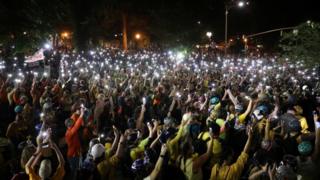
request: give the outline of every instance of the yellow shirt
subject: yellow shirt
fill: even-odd
[[[149,138],[146,138],[140,142],[138,146],[132,149],[131,148],[130,155],[130,156],[133,161],[137,159],[139,156],[139,154],[143,153],[145,149],[145,147],[148,143],[149,142]]]
[[[112,158],[107,158],[98,164],[97,167],[98,171],[101,176],[101,179],[118,179],[114,176],[116,176],[116,172],[115,171],[117,166],[119,162],[119,159],[115,156],[110,157]]]
[[[59,165],[55,173],[52,177],[52,178],[49,179],[53,180],[62,180],[65,174],[65,172],[64,167],[60,166]],[[29,176],[29,180],[41,180],[40,176],[31,168],[26,167],[26,172]]]
[[[229,166],[228,165],[224,165],[220,166],[219,164],[215,164],[212,169],[210,179],[213,180],[236,180],[240,179],[241,174],[245,164],[247,162],[248,156],[245,152],[242,152],[240,156],[238,158],[236,162]]]
[[[302,116],[298,116],[301,127],[301,133],[305,134],[308,133],[309,133],[308,128],[308,126],[306,118]]]
[[[194,172],[193,167],[193,158],[197,157],[195,156],[190,158],[188,158],[185,162],[183,157],[182,159],[181,157],[180,165],[179,163],[180,168],[183,172],[187,178],[189,180],[202,180],[203,178],[201,167],[197,172]]]

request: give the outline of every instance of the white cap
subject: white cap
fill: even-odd
[[[46,179],[47,178],[51,175],[52,169],[51,165],[51,161],[47,159],[43,160],[42,159],[39,170],[39,175],[42,179]]]
[[[99,158],[104,154],[105,150],[105,149],[103,145],[99,143],[100,144],[95,144],[92,148],[90,153],[94,160],[95,159]]]

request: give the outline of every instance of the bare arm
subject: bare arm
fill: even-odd
[[[50,140],[49,142],[50,142],[52,148],[55,152],[57,156],[59,162],[59,166],[64,167],[65,162],[62,154],[60,150],[56,144]]]
[[[140,114],[136,122],[136,128],[140,130],[141,132],[143,130],[142,125],[143,124],[144,116],[146,109],[145,105],[142,105],[141,109]]]
[[[171,112],[172,112],[175,106],[176,102],[175,98],[173,97],[172,103],[171,103],[168,114],[167,115],[169,118],[171,116]]]
[[[150,178],[151,180],[155,180],[157,177],[161,169],[163,163],[163,159],[167,151],[167,147],[166,144],[163,144],[161,148],[161,152],[159,157],[156,163],[155,167],[152,172],[151,171]]]
[[[320,117],[316,114],[314,114],[314,117],[313,117],[315,125],[315,148],[313,153],[312,156],[313,161],[317,161],[319,160],[319,156],[320,142],[320,126],[319,128],[320,122],[318,122],[319,118]]]
[[[245,117],[246,116],[250,113],[252,106],[252,98],[251,100],[250,98],[249,103],[245,112],[244,113]]]
[[[248,130],[248,138],[244,148],[243,151],[244,152],[247,154],[249,153],[249,149],[251,145],[252,138],[252,134],[253,132],[252,127],[249,127]]]
[[[121,135],[117,150],[115,155],[117,158],[121,158],[122,157],[124,152],[124,148],[125,140],[127,135],[125,134],[123,135]]]
[[[231,91],[230,90],[229,88],[227,91],[227,92],[230,99],[234,105],[235,107],[238,103],[236,99],[233,95]]]
[[[114,154],[118,146],[119,141],[120,137],[119,138],[119,133],[118,129],[114,126],[113,127],[115,138],[112,145],[109,153],[111,157],[113,154]]]

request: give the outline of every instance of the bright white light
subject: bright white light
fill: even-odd
[[[243,7],[245,4],[243,1],[239,1],[238,4],[239,7]]]
[[[47,42],[44,46],[45,49],[51,49],[51,45],[48,43]]]
[[[207,32],[206,35],[209,39],[210,38],[212,37],[212,32]]]

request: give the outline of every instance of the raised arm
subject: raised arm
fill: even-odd
[[[167,151],[167,147],[166,144],[163,144],[161,148],[161,152],[156,163],[155,167],[149,176],[150,178],[150,180],[155,180],[157,177],[161,169],[163,163],[163,159]]]
[[[320,141],[320,122],[318,121],[319,119],[319,115],[315,113],[314,112],[313,120],[314,118],[315,128],[315,146],[314,151],[312,155],[312,160],[315,161],[319,161],[319,157]]]
[[[147,105],[143,104],[141,107],[140,115],[139,116],[136,122],[136,128],[140,130],[141,131],[143,131],[143,126],[142,128],[144,117],[144,115],[146,111],[146,107],[145,106]]]
[[[121,135],[117,150],[115,155],[117,158],[121,158],[122,157],[124,153],[124,149],[125,141],[127,136],[126,133],[122,135]]]
[[[235,107],[238,103],[236,99],[233,95],[231,91],[229,90],[231,89],[227,89],[227,93],[230,99],[234,105]]]
[[[246,110],[243,114],[246,118],[248,115],[251,111],[253,102],[251,98],[249,101],[249,103]]]
[[[60,150],[56,144],[57,143],[54,143],[50,138],[49,142],[51,147],[55,152],[57,156],[59,164],[60,167],[64,167],[65,163],[63,156]]]
[[[197,170],[201,169],[203,165],[209,158],[211,153],[212,153],[213,139],[211,135],[210,135],[211,137],[211,141],[210,139],[209,145],[207,149],[206,153],[203,154],[197,158],[193,161],[193,170],[197,171]]]
[[[115,137],[110,150],[109,153],[110,156],[112,156],[115,152],[118,146],[119,141],[120,137],[120,134],[118,130],[114,125],[113,127],[114,135]]]
[[[251,147],[252,137],[253,131],[251,126],[248,127],[248,131],[247,135],[248,133],[248,138],[244,147],[243,152],[247,154],[249,153],[250,145]]]
[[[34,167],[36,163],[37,164],[42,154],[42,152],[41,145],[38,145],[37,148],[36,152],[32,155],[25,166],[26,169],[26,173],[29,174],[29,171],[34,171]]]
[[[76,133],[79,129],[83,123],[83,120],[84,110],[85,109],[81,108],[81,113],[79,117],[76,121],[74,126],[72,127],[71,128],[71,133],[72,135]]]

